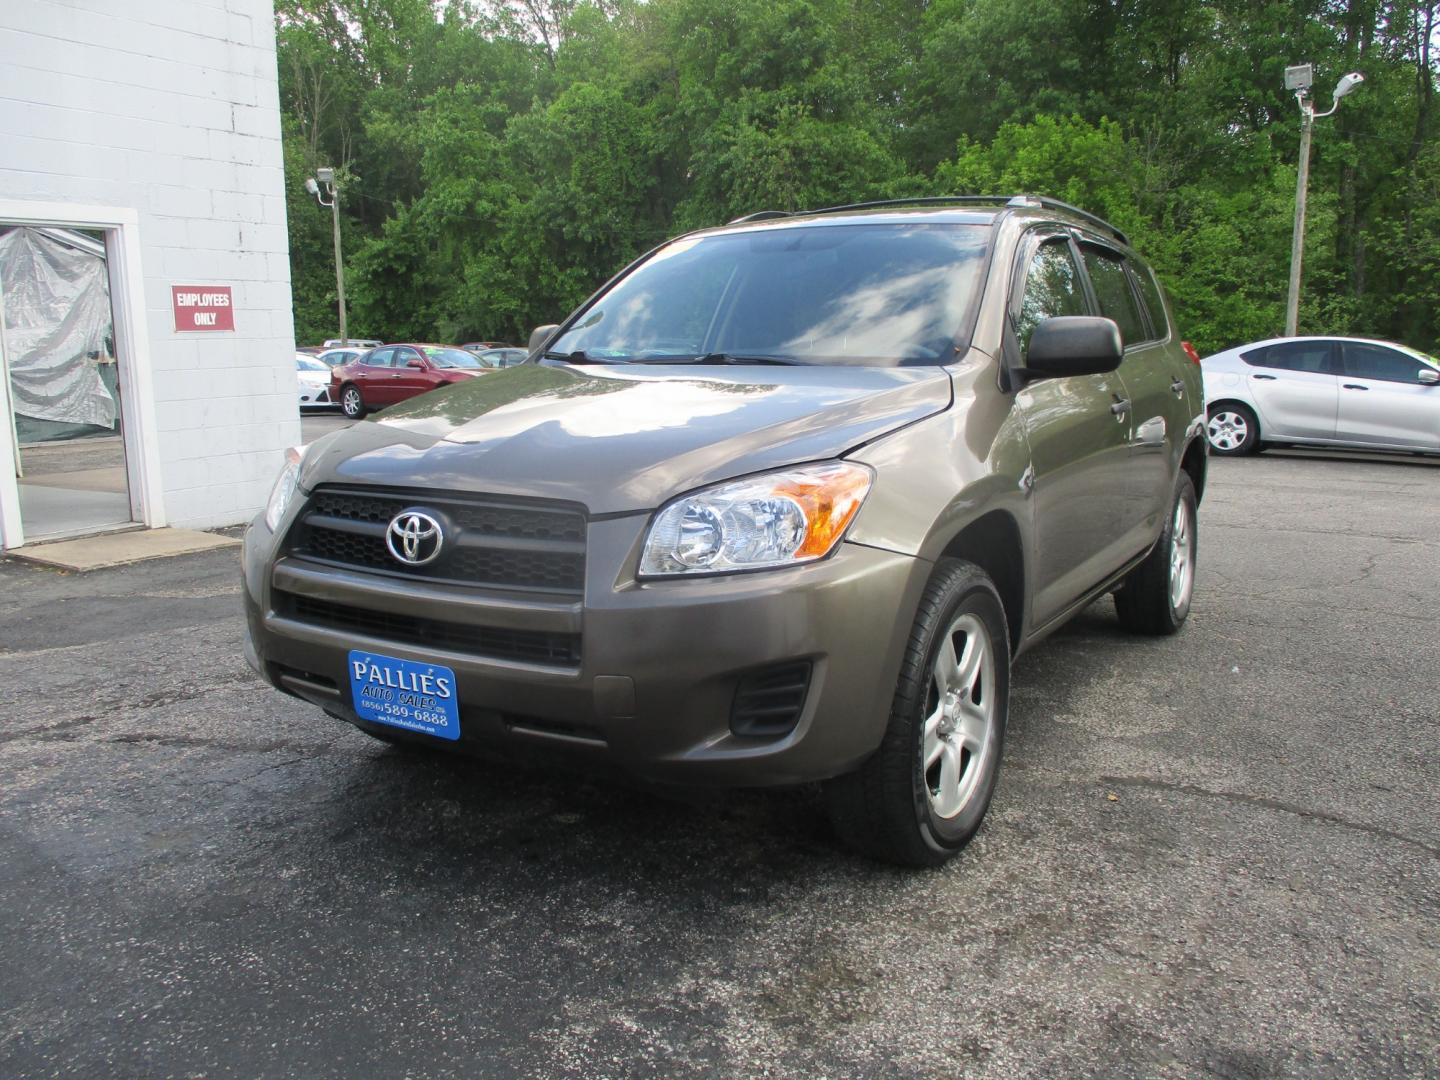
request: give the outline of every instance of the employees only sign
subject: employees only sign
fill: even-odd
[[[201,286],[177,285],[172,287],[172,304],[176,332],[209,331],[234,331],[234,321],[231,286]]]

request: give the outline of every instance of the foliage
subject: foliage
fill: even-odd
[[[335,287],[328,218],[300,186],[317,164],[340,168],[352,333],[394,338],[524,340],[531,325],[556,320],[624,264],[667,236],[763,208],[789,210],[913,194],[1037,192],[1056,196],[1110,218],[1155,265],[1173,297],[1183,333],[1206,352],[1282,331],[1299,135],[1298,111],[1281,84],[1285,64],[1314,62],[1319,107],[1339,74],[1358,68],[1367,82],[1333,117],[1316,121],[1301,329],[1387,336],[1434,352],[1440,331],[1440,141],[1433,114],[1439,0],[1156,0],[1142,5],[1096,0],[278,0],[277,22],[297,332],[307,341],[333,336]]]

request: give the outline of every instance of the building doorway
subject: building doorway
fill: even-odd
[[[128,526],[137,518],[128,480],[121,401],[123,381],[115,341],[115,320],[110,298],[110,270],[105,231],[38,225],[0,225],[0,368],[8,398],[7,436],[11,446],[21,528],[27,541],[57,539]]]

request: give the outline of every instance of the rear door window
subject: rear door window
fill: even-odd
[[[1102,315],[1115,321],[1119,327],[1124,345],[1128,347],[1145,341],[1149,335],[1130,282],[1123,258],[1116,253],[1087,244],[1081,247],[1086,270],[1089,275]]]
[[[1161,290],[1151,269],[1132,260],[1129,264],[1143,304],[1149,315],[1149,320],[1153,340],[1164,341],[1171,336],[1166,307]]]
[[[1321,374],[1336,374],[1335,369],[1332,344],[1328,341],[1288,341],[1267,346],[1241,354],[1244,361],[1251,366]]]
[[[393,367],[393,357],[395,352],[393,348],[376,349],[363,359],[364,365],[372,367]]]

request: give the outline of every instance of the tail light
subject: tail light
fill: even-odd
[[[1201,358],[1198,352],[1192,344],[1188,341],[1182,341],[1181,344],[1184,351],[1191,361],[1197,365],[1201,364]]]

